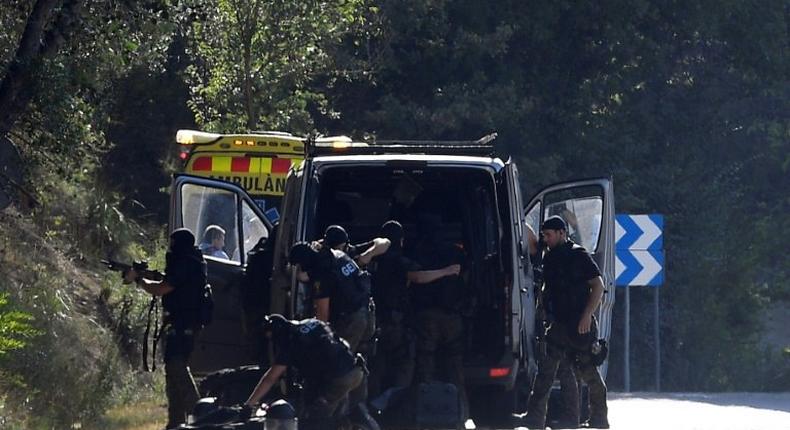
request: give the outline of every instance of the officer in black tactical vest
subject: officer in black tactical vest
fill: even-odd
[[[327,228],[319,250],[315,249],[313,245],[302,242],[296,244],[291,248],[289,259],[292,264],[298,264],[301,273],[297,275],[301,280],[312,283],[312,295],[317,319],[331,323],[333,330],[348,342],[353,352],[369,353],[369,344],[375,333],[375,309],[371,295],[370,276],[368,272],[362,271],[354,260],[343,251],[348,241],[348,236],[342,227],[334,225]],[[366,421],[375,423],[367,411],[367,381],[351,393],[351,402],[358,406]]]
[[[547,218],[542,227],[542,233],[549,250],[543,261],[546,306],[552,320],[551,325],[546,334],[547,352],[540,360],[538,374],[534,380],[526,414],[517,415],[518,423],[532,429],[544,429],[549,394],[560,363],[564,359],[572,360],[579,378],[589,386],[590,413],[589,428],[609,428],[606,398],[606,387],[597,368],[595,345],[599,345],[596,320],[593,314],[600,304],[604,289],[599,269],[585,249],[568,239],[566,222],[558,216]]]
[[[291,248],[290,261],[299,265],[302,271],[307,272],[307,278],[312,286],[312,293],[316,318],[332,323],[333,329],[351,345],[352,351],[357,352],[361,344],[371,339],[375,331],[375,315],[371,297],[370,275],[360,269],[356,262],[342,250],[348,242],[348,235],[341,226],[328,226],[319,251],[308,243],[297,243]]]
[[[571,357],[563,357],[558,366],[557,377],[560,383],[561,407],[556,416],[556,422],[551,423],[551,428],[578,428],[580,419],[579,384]],[[542,360],[542,355],[546,353],[545,340],[546,323],[550,320],[544,305],[545,301],[543,294],[543,259],[545,248],[545,241],[539,240],[530,226],[525,224],[529,252],[533,270],[533,278],[535,282],[535,293],[538,303],[538,315],[537,328],[540,332],[539,336],[540,341],[538,349],[538,360]]]
[[[270,339],[273,345],[274,355],[273,363],[264,374],[245,403],[246,408],[256,408],[291,365],[297,369],[305,387],[305,410],[301,411],[302,424],[308,427],[333,428],[332,419],[338,418],[339,408],[350,392],[362,383],[364,374],[364,360],[355,356],[351,351],[347,343],[335,333],[331,329],[325,322],[312,318],[299,321],[288,320],[281,315],[275,314],[266,317],[263,329],[265,336]]]
[[[195,237],[189,229],[181,228],[172,232],[170,236],[170,248],[166,255],[166,264],[164,281],[155,281],[143,278],[132,269],[126,275],[127,279],[136,281],[140,287],[152,295],[162,296],[163,312],[163,329],[165,341],[164,357],[166,381],[166,392],[168,400],[168,429],[175,428],[185,422],[186,416],[192,409],[199,398],[198,391],[188,366],[188,362],[194,347],[195,338],[201,327],[199,317],[200,299],[207,281],[207,267],[202,254],[195,244]]]
[[[366,249],[359,255],[358,260],[361,265],[367,265],[372,274],[372,291],[376,306],[377,325],[379,329],[379,341],[376,355],[371,360],[371,373],[368,385],[371,397],[377,395],[384,390],[391,387],[406,387],[412,383],[414,372],[415,349],[413,328],[408,322],[413,320],[413,313],[409,301],[409,284],[423,284],[429,283],[446,276],[457,275],[460,271],[460,264],[450,265],[437,270],[422,271],[417,263],[403,255],[404,234],[402,225],[398,221],[390,220],[383,224],[380,237],[375,239],[366,246],[358,246]]]
[[[465,294],[460,276],[446,276],[428,283],[415,286],[412,290],[413,305],[416,312],[417,330],[417,364],[416,373],[418,382],[430,382],[435,380],[437,372],[436,362],[439,354],[443,355],[447,381],[457,386],[463,407],[464,419],[469,414],[463,374],[463,320],[460,312]],[[418,231],[422,240],[416,248],[416,261],[423,270],[434,270],[453,265],[463,265],[464,255],[460,248],[440,238],[441,220],[439,215],[424,213],[418,217]]]

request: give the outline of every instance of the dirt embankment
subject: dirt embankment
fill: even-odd
[[[139,326],[139,308],[130,305],[126,314],[119,313],[117,303],[136,303],[133,295],[121,292],[119,275],[106,273],[98,262],[88,261],[84,252],[64,241],[53,231],[45,231],[29,217],[10,207],[0,211],[0,294],[8,295],[10,309],[32,315],[31,324],[39,334],[25,339],[25,347],[0,356],[0,407],[7,416],[0,420],[0,428],[71,428],[92,421],[114,404],[133,400],[149,389],[151,377],[142,374],[130,364],[130,354],[118,346],[123,342],[122,329],[136,336],[135,327]]]

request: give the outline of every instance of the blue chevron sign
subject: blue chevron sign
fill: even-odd
[[[664,279],[663,223],[663,216],[658,214],[642,215],[633,215],[617,214],[616,218],[615,239],[615,282],[617,286],[660,286]]]

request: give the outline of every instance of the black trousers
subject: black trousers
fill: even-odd
[[[176,329],[171,326],[166,329],[165,335],[164,354],[166,385],[166,393],[168,401],[168,421],[167,428],[174,428],[181,424],[186,422],[186,415],[190,413],[199,399],[199,393],[193,377],[188,366],[189,359],[194,348],[196,332],[190,329]]]

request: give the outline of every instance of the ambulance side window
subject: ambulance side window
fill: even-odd
[[[192,231],[196,237],[197,245],[205,257],[222,260],[229,260],[232,255],[234,261],[239,262],[238,255],[239,250],[236,212],[237,204],[237,196],[229,191],[192,184],[184,184],[181,193],[181,203],[182,225]],[[219,239],[218,232],[224,232],[223,238]]]
[[[243,251],[245,255],[258,243],[261,238],[268,238],[268,230],[261,219],[258,217],[250,206],[246,201],[242,201],[242,225]]]

